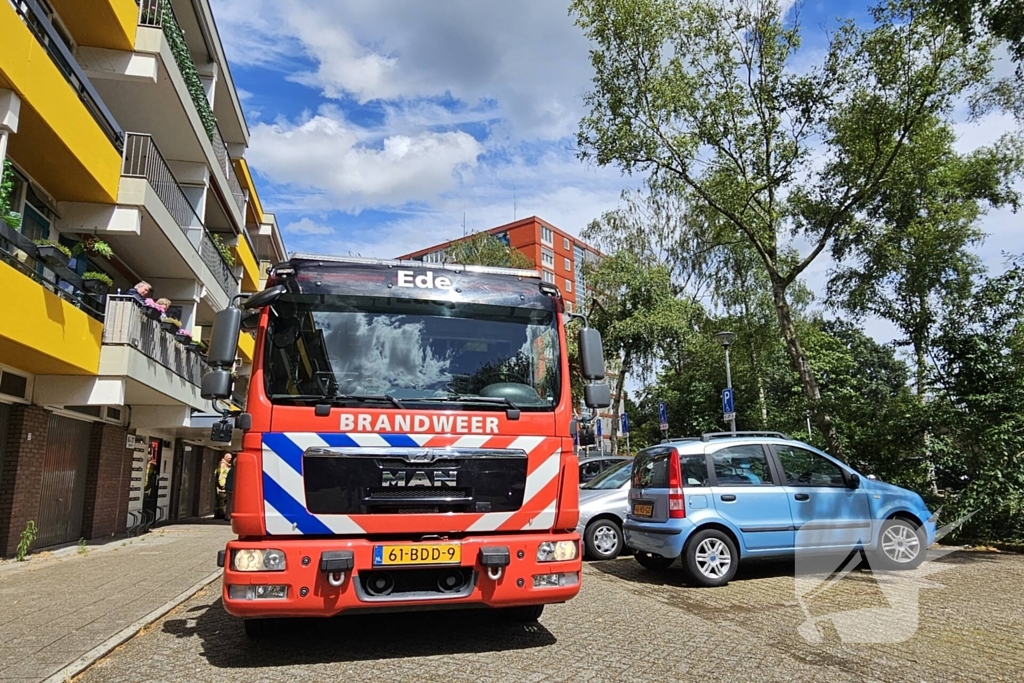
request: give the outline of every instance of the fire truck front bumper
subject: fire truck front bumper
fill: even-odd
[[[477,536],[466,540],[380,541],[333,539],[277,538],[231,541],[218,561],[224,564],[223,603],[227,612],[240,617],[330,616],[346,611],[392,611],[437,607],[509,607],[564,602],[580,592],[582,549],[578,532],[487,536]]]

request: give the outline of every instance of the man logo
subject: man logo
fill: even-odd
[[[399,470],[395,471],[385,470],[382,474],[382,487],[456,487],[457,470]]]

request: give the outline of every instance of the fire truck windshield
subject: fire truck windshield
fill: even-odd
[[[319,401],[374,401],[374,407],[388,408],[449,409],[459,404],[468,409],[505,409],[509,404],[525,411],[554,410],[561,392],[560,353],[556,311],[547,308],[498,306],[489,304],[382,297],[288,294],[273,304],[265,346],[265,379],[267,392],[274,403],[303,404]]]

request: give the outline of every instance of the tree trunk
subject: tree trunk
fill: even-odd
[[[834,423],[823,406],[819,389],[812,369],[798,338],[783,284],[772,277],[772,287],[773,299],[780,328],[784,338],[793,369],[798,373],[805,396],[808,401],[816,423],[824,436],[829,450],[833,456],[842,459],[843,455],[841,443]]]
[[[768,429],[766,393],[761,370],[760,361],[752,338],[749,342],[749,347],[752,369],[755,379],[758,395],[758,400],[761,417],[761,429]],[[749,308],[749,303],[745,295],[743,302],[744,314],[744,319],[748,328],[752,330]]]
[[[621,398],[624,387],[625,378],[631,361],[631,353],[628,349],[624,354],[612,399],[612,409],[613,417],[610,432],[611,455],[617,455],[618,451],[618,435],[621,422],[620,412]]]
[[[922,342],[916,339],[913,343],[915,356],[916,392],[919,402],[923,404],[925,400],[925,389],[927,374],[927,366],[926,351]]]

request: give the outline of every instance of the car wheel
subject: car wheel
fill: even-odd
[[[595,560],[609,560],[618,557],[623,548],[623,534],[620,526],[616,521],[609,519],[602,519],[589,523],[584,534],[584,540],[587,558]]]
[[[664,570],[671,566],[675,559],[661,556],[656,554],[637,550],[635,556],[636,561],[648,570]]]
[[[883,569],[909,570],[918,567],[926,558],[925,535],[919,525],[904,519],[891,519],[884,523],[879,534],[878,544],[872,558],[872,566]]]
[[[246,636],[251,639],[259,639],[269,636],[273,631],[277,623],[276,619],[256,619],[248,618],[244,620],[244,625]]]
[[[694,534],[688,542],[683,554],[689,575],[693,582],[702,587],[717,587],[726,585],[736,574],[739,558],[735,544],[727,534],[716,529],[705,529]]]
[[[541,616],[544,609],[544,605],[530,605],[517,607],[499,609],[501,616],[508,621],[523,623],[536,622]]]

